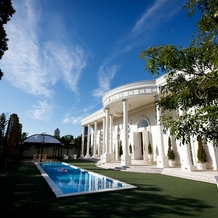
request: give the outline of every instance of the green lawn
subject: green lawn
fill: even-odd
[[[189,217],[217,217],[218,211],[218,193],[216,185],[212,184],[194,181],[161,175],[125,172],[110,170],[106,170],[95,167],[94,163],[80,160],[71,160],[72,164],[122,181],[139,187],[136,189],[132,189],[94,194],[61,198],[56,198],[44,179],[39,173],[34,164],[30,163],[23,163],[9,166],[4,170],[0,172],[0,205],[1,213],[6,217],[61,217],[114,217],[112,218],[121,217]]]

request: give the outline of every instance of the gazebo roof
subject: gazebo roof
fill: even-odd
[[[22,142],[25,144],[45,144],[56,145],[60,145],[61,143],[60,141],[53,136],[49,135],[45,133],[41,133],[43,134],[35,134],[30,136],[25,140]]]

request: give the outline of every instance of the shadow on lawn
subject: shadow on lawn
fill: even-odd
[[[1,195],[0,193],[1,211],[4,214],[22,217],[50,217],[136,217],[188,217],[195,216],[199,217],[205,209],[210,209],[214,207],[201,200],[177,196],[169,191],[169,193],[165,190],[165,186],[160,186],[155,183],[155,179],[160,179],[161,175],[151,175],[128,173],[123,173],[116,171],[108,171],[97,168],[92,164],[88,163],[76,162],[83,168],[87,168],[95,170],[95,172],[101,171],[110,176],[116,177],[116,179],[121,179],[125,182],[130,183],[137,186],[137,189],[133,189],[118,191],[108,192],[70,197],[56,199],[54,195],[45,181],[41,176],[36,168],[33,164],[23,164],[12,166],[0,173]]]

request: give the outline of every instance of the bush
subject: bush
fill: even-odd
[[[122,146],[122,141],[120,141],[119,150],[119,155],[120,157],[123,153]]]
[[[203,145],[202,141],[202,137],[199,136],[197,140],[198,140],[198,147],[197,154],[198,162],[203,163],[207,162],[207,159],[205,151]]]
[[[151,154],[152,154],[152,147],[150,142],[149,140],[148,149],[148,153]]]
[[[132,145],[130,143],[129,148],[130,154],[132,154]]]
[[[172,149],[171,140],[169,136],[168,141],[168,151],[167,155],[169,160],[174,160],[175,159],[175,155],[173,150]]]

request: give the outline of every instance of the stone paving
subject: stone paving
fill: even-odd
[[[199,171],[198,170],[193,172],[184,171],[179,167],[174,167],[164,168],[159,168],[154,164],[150,164],[149,162],[145,161],[138,161],[132,160],[131,162],[131,166],[123,166],[122,168],[120,161],[112,161],[108,163],[103,163],[98,159],[91,158],[87,159],[88,158],[83,158],[87,160],[96,162],[96,166],[99,167],[106,169],[110,169],[124,171],[130,172],[147,173],[154,173],[161,174],[169,176],[173,176],[177,177],[182,178],[199,181],[210,183],[217,184],[216,180],[215,180],[214,176],[218,176],[218,171],[211,170]]]

